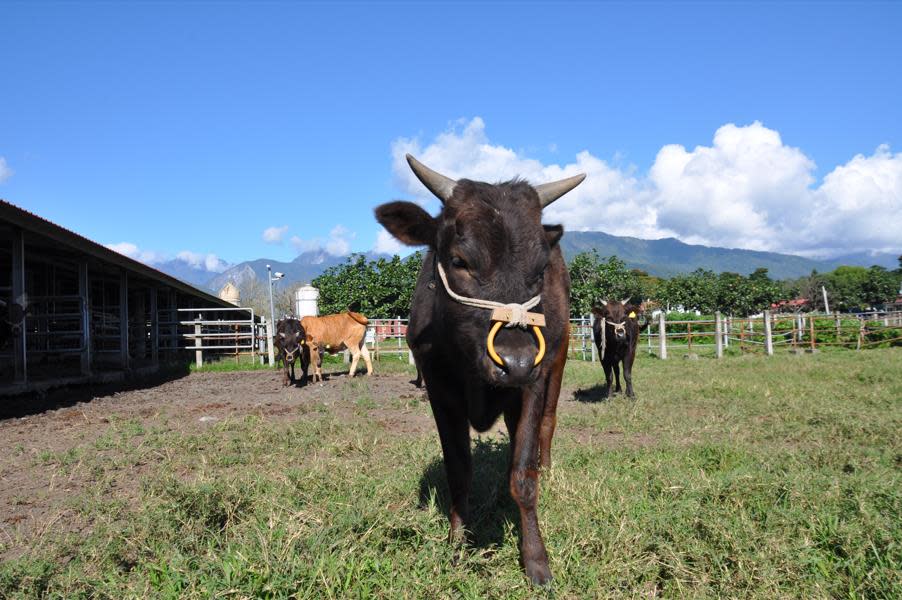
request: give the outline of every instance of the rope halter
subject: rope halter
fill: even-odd
[[[494,323],[488,335],[486,343],[489,357],[502,368],[506,365],[494,349],[494,338],[502,326],[506,328],[518,327],[522,329],[531,328],[538,341],[538,352],[534,361],[534,366],[538,365],[544,357],[546,348],[545,340],[539,328],[545,326],[545,314],[529,312],[531,308],[535,307],[541,300],[541,295],[537,295],[523,303],[504,303],[488,300],[468,297],[458,294],[451,289],[441,262],[437,262],[437,269],[441,280],[446,291],[451,298],[459,303],[472,307],[492,310],[491,319]]]
[[[624,335],[626,334],[626,322],[622,320],[619,324],[612,321],[607,321],[607,318],[602,318],[600,330],[601,332],[601,345],[600,358],[603,359],[606,348],[606,325],[609,324],[613,326],[615,335],[621,333]]]

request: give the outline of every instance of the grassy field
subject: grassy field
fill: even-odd
[[[447,497],[437,436],[428,422],[429,406],[415,397],[375,397],[367,380],[334,379],[326,385],[345,386],[343,411],[311,400],[280,421],[249,415],[190,431],[112,418],[103,435],[51,452],[25,446],[18,449],[36,465],[52,465],[62,479],[75,468],[91,470],[98,484],[67,499],[67,507],[89,526],[57,533],[53,527],[30,539],[0,541],[7,557],[0,567],[0,597],[385,598],[620,598],[625,597],[902,598],[902,348],[772,358],[745,356],[722,360],[640,359],[634,372],[637,400],[600,401],[600,366],[572,361],[568,367],[551,472],[544,474],[539,512],[556,580],[550,589],[530,589],[518,564],[516,511],[503,480],[508,455],[506,437],[495,432],[475,440],[474,543],[460,550],[447,545]],[[133,468],[138,482],[132,495],[118,492],[117,475]],[[406,376],[413,371],[394,361],[380,361],[376,369]],[[392,415],[416,426],[392,427]]]

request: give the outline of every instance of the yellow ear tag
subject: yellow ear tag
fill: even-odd
[[[630,318],[635,319],[636,317],[636,313],[631,311],[628,316]]]

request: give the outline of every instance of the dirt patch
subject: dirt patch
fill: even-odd
[[[0,560],[14,557],[24,545],[44,535],[83,531],[92,524],[83,522],[77,503],[86,497],[116,498],[133,507],[140,503],[142,476],[158,468],[166,449],[141,449],[149,430],[188,435],[205,430],[226,419],[240,419],[252,415],[277,425],[319,418],[374,424],[393,436],[435,435],[435,427],[425,391],[412,385],[407,374],[382,374],[354,378],[332,373],[324,383],[283,387],[280,372],[255,371],[227,373],[197,373],[130,390],[99,390],[95,396],[83,389],[55,391],[39,401],[55,408],[20,412],[23,416],[0,419]],[[600,432],[585,428],[566,429],[558,434],[586,443],[615,447],[649,445],[655,440],[613,432]],[[592,410],[586,403],[571,401],[572,389],[562,394],[559,413]],[[494,428],[478,437],[505,437],[507,432],[501,419]],[[135,449],[133,461],[124,459],[122,448]],[[97,461],[104,461],[100,470]]]

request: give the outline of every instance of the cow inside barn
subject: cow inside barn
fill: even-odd
[[[295,361],[300,359],[301,367],[304,372],[304,383],[306,383],[306,369],[305,358],[303,349],[306,344],[306,335],[300,321],[294,318],[284,318],[277,321],[274,339],[274,348],[276,349],[277,359],[282,361],[283,367],[283,386],[295,383]]]
[[[610,398],[614,391],[621,392],[620,366],[622,362],[627,397],[635,397],[632,382],[632,369],[640,334],[648,325],[647,321],[640,324],[642,313],[642,307],[631,304],[626,300],[611,302],[601,300],[601,306],[594,306],[592,310],[594,317],[593,334],[606,379],[606,397]],[[616,390],[612,385],[616,381]]]
[[[19,334],[23,325],[28,312],[28,301],[24,295],[20,299],[10,302],[0,299],[0,348],[5,348],[11,341],[15,335]]]
[[[367,369],[367,375],[371,375],[373,370],[369,353],[365,343],[366,330],[368,319],[364,315],[351,311],[347,311],[342,313],[322,316],[306,316],[301,319],[301,323],[306,333],[318,346],[323,351],[333,354],[347,349],[351,354],[352,358],[349,375],[354,378],[359,359],[362,355]],[[307,364],[304,368],[304,379],[307,379]]]
[[[533,583],[544,584],[552,578],[536,512],[539,466],[550,466],[550,445],[556,423],[555,413],[566,359],[569,330],[569,274],[558,244],[564,228],[541,224],[542,209],[583,181],[584,174],[534,187],[522,180],[491,184],[463,179],[456,181],[429,169],[408,154],[407,160],[419,180],[442,201],[442,211],[434,218],[415,203],[397,201],[377,207],[376,218],[392,235],[405,244],[428,247],[413,295],[407,340],[425,381],[440,439],[451,496],[451,540],[462,540],[469,517],[469,495],[472,477],[470,427],[486,432],[502,414],[511,439],[510,490],[520,512],[520,551],[526,574]]]

